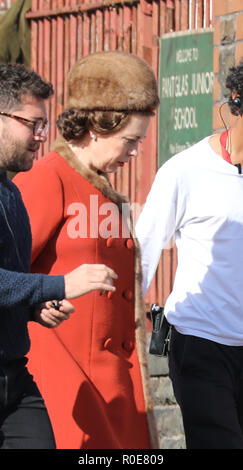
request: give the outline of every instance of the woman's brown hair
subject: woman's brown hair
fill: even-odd
[[[67,141],[74,140],[80,140],[90,130],[100,134],[108,134],[119,130],[126,125],[129,119],[129,112],[105,111],[85,111],[73,108],[64,110],[58,118],[57,122],[57,126],[60,133]]]

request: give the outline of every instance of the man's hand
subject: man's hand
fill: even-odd
[[[114,291],[117,289],[113,285],[113,280],[118,278],[117,274],[110,268],[105,265],[101,264],[84,264],[64,276],[65,284],[65,297],[68,299],[73,299],[81,296],[90,292],[94,290],[109,291]]]
[[[69,318],[70,314],[74,312],[74,308],[71,303],[64,299],[64,300],[59,301],[59,305],[60,305],[58,309],[53,307],[51,301],[46,302],[36,307],[34,314],[34,320],[44,326],[48,328],[54,328],[58,326],[65,320]]]

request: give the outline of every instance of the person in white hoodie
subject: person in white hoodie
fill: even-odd
[[[226,79],[226,87],[231,91],[228,103],[231,113],[237,117],[233,126],[222,133],[207,137],[168,160],[158,171],[142,212],[136,226],[136,233],[142,250],[143,290],[144,296],[155,274],[163,248],[174,235],[178,253],[178,264],[173,289],[165,305],[165,315],[172,328],[171,346],[169,356],[169,369],[175,395],[182,412],[187,448],[192,449],[243,449],[243,166],[243,61],[237,66],[231,68]]]

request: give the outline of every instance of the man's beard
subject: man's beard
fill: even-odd
[[[25,144],[20,141],[14,140],[12,136],[9,133],[5,132],[0,142],[0,166],[1,170],[13,172],[28,171],[32,167],[34,159],[34,155],[32,159],[29,151],[32,150],[33,154],[37,151],[39,147],[39,143],[34,144],[33,142],[28,145],[26,142]]]

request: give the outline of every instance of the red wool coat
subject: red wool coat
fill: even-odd
[[[125,198],[114,191],[105,177],[87,169],[78,161],[63,139],[59,139],[55,145],[55,150],[37,162],[29,172],[19,174],[14,180],[21,192],[30,217],[33,239],[32,272],[64,274],[84,263],[101,263],[110,266],[119,276],[116,282],[116,292],[102,295],[97,290],[71,302],[75,305],[75,313],[55,330],[49,330],[31,322],[29,328],[31,339],[31,350],[29,356],[29,370],[33,374],[43,396],[51,419],[58,448],[76,449],[157,448],[157,433],[153,414],[145,350],[146,340],[145,318],[141,290],[141,272],[139,250],[136,240],[129,234],[124,208]]]

